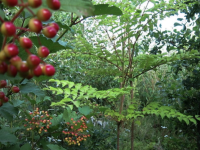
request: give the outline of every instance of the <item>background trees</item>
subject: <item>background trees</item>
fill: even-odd
[[[0,112],[2,125],[0,133],[7,135],[4,137],[0,136],[1,149],[68,149],[135,149],[196,149],[194,134],[199,138],[195,131],[198,130],[199,121],[198,100],[198,62],[199,58],[198,45],[198,26],[193,27],[184,25],[182,31],[161,31],[157,23],[166,17],[177,14],[179,10],[186,12],[196,8],[198,2],[189,3],[184,1],[138,1],[94,1],[92,5],[91,1],[80,1],[74,2],[61,0],[61,11],[54,13],[51,22],[55,22],[61,27],[55,38],[49,39],[41,35],[36,36],[30,32],[23,33],[33,41],[35,47],[39,47],[38,36],[43,45],[49,47],[52,54],[44,60],[56,67],[56,75],[52,78],[43,76],[29,80],[22,80],[19,76],[12,78],[6,75],[1,75],[0,78],[8,80],[9,84],[18,84],[21,92],[16,96],[10,95],[11,101],[0,107]],[[23,12],[21,16],[14,23],[26,27],[25,22],[30,19],[28,12]],[[42,115],[46,117],[42,127],[45,131],[41,132],[36,129],[37,124],[31,125]],[[1,18],[12,17],[11,10],[2,4]],[[181,25],[179,18],[175,26]],[[169,53],[163,53],[164,46]],[[20,49],[20,56],[25,57],[22,52]],[[12,12],[18,11],[16,6]],[[96,119],[90,121],[91,116]],[[48,119],[51,123],[46,124]]]

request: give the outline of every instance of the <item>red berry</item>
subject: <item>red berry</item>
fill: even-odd
[[[4,97],[3,99],[2,99],[4,103],[8,102],[9,100],[9,98],[5,96]]]
[[[42,75],[43,73],[41,68],[39,64],[33,71],[34,75],[38,77]]]
[[[17,68],[16,67],[12,65],[8,65],[8,70],[7,71],[8,75],[13,76],[11,77],[15,77],[17,74]]]
[[[46,37],[51,38],[55,37],[57,33],[56,29],[53,27],[51,26],[47,26],[49,27],[45,27],[43,30],[43,33]]]
[[[29,67],[34,68],[40,64],[40,58],[37,56],[32,54],[28,56],[27,60],[28,66],[31,66]]]
[[[35,8],[39,7],[42,3],[42,0],[28,0],[28,3],[30,7]]]
[[[7,83],[5,80],[1,80],[0,83],[0,88],[2,88],[6,87]]]
[[[3,99],[5,95],[3,91],[2,93],[0,90],[0,99]]]
[[[12,22],[4,22],[1,26],[1,31],[4,36],[8,36],[9,37],[15,35],[16,31],[16,28]]]
[[[37,33],[40,33],[42,29],[42,25],[41,21],[35,18],[32,18],[29,22],[29,27],[30,31]]]
[[[56,23],[50,23],[49,26],[51,26],[55,28],[57,32],[59,29],[59,25]]]
[[[32,42],[29,38],[25,37],[20,37],[19,42],[21,47],[25,48],[26,49],[30,49],[32,46]]]
[[[19,93],[20,90],[19,87],[15,86],[14,85],[11,89],[12,92],[15,93]]]
[[[55,69],[52,65],[48,64],[44,65],[43,71],[45,75],[49,76],[53,76],[55,73]]]
[[[18,68],[17,69],[21,72],[28,72],[29,70],[29,69],[28,65],[26,61],[22,61],[22,62]]]
[[[41,21],[48,21],[49,20],[51,16],[51,12],[47,9],[43,8],[44,9],[40,9],[37,13],[37,18]]]
[[[4,51],[2,49],[0,52],[0,61],[4,61],[8,58],[7,57]]]
[[[61,5],[59,0],[47,0],[47,3],[48,7],[52,9],[52,10],[56,10],[60,9],[60,5]]]
[[[0,108],[3,104],[2,100],[1,99],[0,102]]]
[[[7,57],[14,57],[14,56],[18,55],[19,51],[17,46],[15,44],[11,43],[9,44],[8,44],[4,47],[3,51],[4,51]]]
[[[5,62],[1,62],[3,63],[0,63],[0,74],[3,74],[7,72],[7,64]]]
[[[21,65],[22,61],[22,60],[18,55],[16,56],[15,56],[10,59],[10,63],[16,67],[17,68]]]
[[[49,54],[49,49],[48,48],[44,46],[40,46],[38,49],[38,56],[43,57],[41,58],[46,58]]]
[[[34,70],[29,70],[25,77],[28,79],[30,79],[34,76],[33,71]]]
[[[2,0],[3,2],[4,3],[8,6],[13,7],[17,5],[18,4],[18,0]]]

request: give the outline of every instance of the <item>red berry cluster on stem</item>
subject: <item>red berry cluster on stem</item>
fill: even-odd
[[[89,137],[91,136],[87,134],[84,134],[84,132],[87,128],[87,126],[85,122],[86,118],[85,116],[82,116],[80,120],[76,121],[75,122],[73,118],[71,118],[72,123],[71,125],[68,121],[66,124],[68,129],[68,131],[62,131],[62,132],[66,137],[64,139],[65,143],[66,142],[70,145],[76,145],[80,146],[80,142],[84,141]]]
[[[35,130],[40,134],[45,133],[47,133],[49,128],[50,128],[51,123],[52,124],[50,120],[53,118],[48,114],[48,111],[39,111],[39,108],[37,108],[33,111],[35,112],[31,112],[29,113],[31,117],[31,119],[25,119],[25,120],[27,123],[23,126],[27,128],[26,130],[28,131]]]
[[[0,29],[0,34],[4,35],[4,39],[2,47],[0,53],[0,74],[6,73],[14,78],[18,72],[21,77],[29,79],[34,76],[39,77],[40,75],[53,76],[55,73],[55,68],[51,65],[45,63],[42,59],[47,57],[50,53],[48,48],[42,45],[41,44],[37,51],[37,55],[33,54],[29,51],[33,45],[32,40],[27,37],[19,37],[16,33],[16,29],[33,32],[37,34],[44,34],[47,38],[51,38],[55,37],[60,27],[55,23],[51,23],[48,25],[43,26],[42,21],[48,21],[51,17],[51,13],[49,9],[43,8],[39,10],[35,15],[31,9],[38,8],[42,4],[42,0],[30,0],[26,3],[21,1],[20,5],[18,0],[1,0],[4,4],[10,7],[19,6],[21,8],[10,21],[4,21],[0,16],[0,20],[2,23]],[[22,28],[20,27],[16,27],[13,23],[15,20],[23,10],[23,9],[27,9],[33,14],[33,18],[28,22],[29,29]],[[54,10],[58,10],[60,7],[60,0],[46,0],[47,5],[50,9]],[[18,56],[19,52],[19,49],[15,42],[19,42],[20,47],[24,48],[24,52],[28,54],[27,60],[23,60]],[[13,37],[12,43],[7,43],[7,37]]]
[[[7,86],[7,84],[6,80],[0,80],[0,88],[11,88],[12,93],[18,93],[20,91],[19,87],[15,86],[9,87],[11,86]],[[0,91],[0,107],[4,104],[2,103],[6,103],[10,100],[9,99],[4,92]]]

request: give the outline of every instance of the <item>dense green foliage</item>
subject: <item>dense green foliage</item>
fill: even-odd
[[[122,150],[162,150],[184,150],[200,149],[200,111],[199,90],[200,86],[199,53],[199,16],[195,17],[199,12],[199,1],[190,2],[177,0],[163,1],[143,1],[133,0],[109,1],[103,0],[99,1],[81,0],[74,1],[70,0],[61,0],[61,9],[53,14],[53,16],[49,22],[56,22],[60,27],[58,34],[51,40],[42,35],[38,35],[28,32],[22,33],[32,40],[34,47],[29,51],[36,53],[35,49],[39,46],[38,37],[43,45],[49,48],[51,54],[44,60],[56,67],[56,73],[53,77],[39,76],[30,80],[21,78],[18,74],[14,79],[6,74],[0,76],[0,80],[5,79],[11,85],[16,85],[20,87],[20,93],[8,96],[11,100],[0,108],[0,150],[33,150],[37,149],[48,150],[62,150],[66,149],[75,150]],[[180,18],[174,23],[174,27],[183,26],[181,30],[174,29],[170,31],[164,30],[158,25],[159,21],[171,16],[174,16],[181,12],[185,12],[188,23],[183,23],[184,18]],[[18,7],[10,8],[0,3],[0,18],[9,19],[17,12]],[[26,28],[31,15],[25,10],[13,24]],[[35,124],[31,125],[34,119],[38,119],[43,114],[51,124],[42,123],[42,127],[48,131],[39,131]],[[84,138],[75,144],[69,142],[71,136],[71,141],[77,141],[79,136]],[[20,50],[20,57],[27,58],[26,54]],[[0,47],[3,42],[3,37],[0,33]],[[1,89],[8,93],[10,89]]]

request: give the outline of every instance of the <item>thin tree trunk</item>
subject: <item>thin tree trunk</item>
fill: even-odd
[[[120,148],[120,139],[119,141],[120,137],[120,124],[122,123],[118,122],[117,127],[117,150],[121,149]]]
[[[131,150],[134,150],[134,121],[133,119],[131,126]]]
[[[134,121],[133,119],[131,126],[131,150],[134,150]],[[131,101],[133,102],[134,95],[133,88],[130,92],[131,96]],[[130,86],[133,87],[133,81],[130,81]]]

